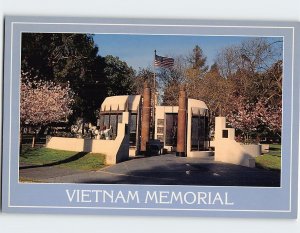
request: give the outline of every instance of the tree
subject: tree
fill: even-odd
[[[239,96],[231,99],[231,111],[229,111],[227,115],[227,119],[232,126],[237,129],[241,131],[244,136],[245,136],[246,142],[249,140],[249,136],[254,132],[258,137],[258,130],[265,132],[266,128],[270,132],[271,132],[280,136],[281,128],[281,118],[282,112],[281,101],[277,106],[268,104],[268,100],[264,98],[259,99],[256,103],[251,102],[243,97]]]
[[[206,59],[202,50],[197,44],[190,55],[186,57],[178,56],[174,58],[174,65],[171,69],[167,69],[161,68],[157,73],[158,80],[158,84],[160,88],[159,92],[163,93],[162,98],[162,105],[178,105],[178,98],[179,88],[182,84],[186,86],[186,89],[189,97],[196,98],[198,97],[199,88],[199,82],[203,77],[209,68],[206,64]]]
[[[74,103],[74,95],[71,90],[69,85],[59,85],[53,82],[49,81],[43,81],[36,79],[34,81],[30,80],[28,73],[22,73],[21,83],[20,102],[20,120],[21,132],[20,136],[22,136],[23,126],[29,125],[37,128],[43,125],[46,125],[53,122],[63,121],[67,121],[69,116],[72,114],[72,106]],[[23,139],[20,137],[20,141]]]
[[[236,81],[237,89],[240,95],[246,96],[247,98],[251,98],[255,101],[265,94],[270,96],[274,94],[273,89],[269,89],[270,85],[274,86],[275,82],[280,89],[282,73],[280,69],[282,62],[282,41],[279,40],[272,43],[263,38],[256,38],[254,39],[246,40],[239,45],[230,46],[221,50],[217,57],[217,63],[220,70],[220,74],[227,79],[233,79],[230,81]],[[281,92],[277,88],[276,92],[281,94]]]
[[[97,60],[98,47],[94,43],[92,35],[88,34],[55,33],[22,33],[22,52],[21,59],[22,70],[25,72],[30,72],[34,77],[38,77],[40,79],[49,80],[57,82],[63,82],[80,80],[92,78],[95,60]]]
[[[30,74],[28,79],[38,81],[40,80],[54,82],[58,84],[64,85],[68,84],[75,94],[75,103],[73,109],[72,119],[74,120],[79,116],[91,121],[96,121],[95,110],[99,108],[99,104],[105,99],[105,78],[103,71],[105,65],[104,60],[98,54],[98,48],[94,43],[92,35],[88,34],[58,33],[22,33],[22,45],[21,64],[23,72]]]
[[[119,57],[115,57],[111,55],[108,55],[104,58],[105,62],[104,74],[105,78],[106,92],[108,96],[122,95],[126,95],[130,94],[135,91],[134,88],[135,88],[134,83],[135,72],[132,67],[129,67],[126,62],[120,60]]]
[[[28,79],[33,80],[53,81],[57,84],[65,85],[68,84],[74,93],[74,99],[73,112],[69,122],[75,122],[77,118],[82,118],[86,121],[96,123],[97,113],[101,102],[109,95],[118,95],[129,94],[134,91],[134,70],[118,58],[110,55],[105,57],[98,55],[99,50],[98,46],[94,43],[93,35],[89,34],[59,33],[22,33],[22,53],[21,57],[22,71],[31,75]]]
[[[278,102],[281,102],[282,94],[282,69],[283,71],[282,64],[282,60],[279,60],[275,63],[268,69],[264,73],[264,82],[261,82],[262,87],[260,88],[264,90],[263,95],[264,97],[268,99],[269,103],[278,105]]]
[[[241,97],[233,98],[231,102],[232,110],[232,111],[226,116],[229,123],[235,128],[241,131],[245,139],[246,144],[249,140],[249,137],[252,132],[256,131],[258,126],[259,126],[259,119],[255,104],[252,103],[247,101],[244,97],[240,96]]]
[[[255,111],[257,112],[261,125],[265,126],[269,131],[280,136],[281,136],[282,118],[282,105],[281,101],[274,105],[270,104],[268,99],[264,99],[262,98],[257,102]]]
[[[174,58],[174,66],[170,69],[160,69],[158,73],[157,74],[158,84],[160,88],[160,92],[164,93],[163,94],[162,99],[162,104],[165,105],[175,106],[178,105],[178,96],[180,85],[186,83],[186,73],[187,65],[186,60],[183,56],[179,56]]]
[[[154,86],[154,73],[150,67],[146,68],[140,68],[137,73],[136,77],[134,79],[134,86],[135,94],[141,95],[143,93],[144,83],[147,81],[151,90],[153,90]],[[156,87],[158,86],[158,82],[156,80]],[[156,78],[157,80],[157,77]]]
[[[275,41],[271,43],[264,38],[256,38],[243,41],[241,44],[228,47],[221,50],[217,56],[216,60],[220,70],[223,77],[228,77],[235,73],[239,70],[240,72],[245,71],[252,74],[255,73],[260,73],[264,72],[270,68],[273,64],[282,59],[282,40]]]
[[[160,89],[156,74],[155,75],[150,66],[147,68],[140,69],[142,68],[140,68],[135,78],[134,79],[134,91],[132,94],[142,95],[143,94],[144,86],[145,82],[147,82],[151,91],[151,94],[152,106],[154,105],[154,100],[158,102],[155,103],[156,104],[158,105],[160,102],[159,95]],[[156,94],[154,90],[154,88],[156,90]],[[155,86],[154,84],[155,81]]]
[[[222,89],[231,98],[227,98],[227,106],[232,107],[225,109],[224,114],[228,118],[232,125],[243,132],[243,134],[248,135],[253,132],[258,135],[258,132],[271,132],[280,135],[281,125],[282,77],[282,40],[270,42],[264,38],[256,38],[254,39],[246,40],[240,44],[224,48],[219,54],[216,61],[221,75],[230,87],[230,93],[226,92],[228,90]]]
[[[198,86],[194,87],[202,91],[198,91],[195,89],[196,96],[194,98],[200,99],[206,103],[210,111],[210,125],[214,128],[214,120],[216,116],[225,115],[229,110],[231,105],[229,104],[233,94],[234,93],[232,83],[227,80],[220,75],[218,67],[216,63],[211,66],[211,68],[199,82],[198,80]]]
[[[188,63],[190,64],[192,69],[200,70],[203,74],[204,73],[208,70],[208,65],[207,67],[206,62],[207,58],[204,55],[202,49],[198,46],[200,45],[196,45],[193,50],[192,54],[190,54],[187,58]]]
[[[192,53],[186,58],[187,64],[187,66],[185,72],[185,79],[186,87],[188,94],[189,97],[203,100],[202,98],[204,95],[205,90],[204,89],[204,82],[203,78],[204,78],[208,70],[208,66],[206,65],[206,61],[207,59],[202,50],[197,44],[194,48]]]

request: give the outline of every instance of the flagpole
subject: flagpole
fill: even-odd
[[[152,139],[155,139],[155,119],[156,103],[157,105],[156,100],[156,69],[155,64],[156,54],[156,50],[154,50],[154,59],[153,64],[154,70],[153,75],[154,73],[153,78],[153,89],[154,93],[153,97],[154,95],[153,106],[153,112],[152,129],[152,137],[153,135]]]

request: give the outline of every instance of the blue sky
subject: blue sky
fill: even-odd
[[[251,38],[249,37],[225,36],[201,36],[155,35],[137,35],[115,34],[96,34],[93,39],[99,48],[99,54],[102,56],[110,55],[117,56],[138,71],[138,67],[145,68],[153,65],[154,53],[155,48],[157,51],[157,55],[174,57],[180,55],[186,56],[191,53],[195,45],[199,45],[203,51],[204,54],[207,58],[207,64],[212,65],[217,55],[218,51],[223,48],[229,46],[239,44],[243,41]],[[270,42],[277,39],[275,38],[267,38]]]

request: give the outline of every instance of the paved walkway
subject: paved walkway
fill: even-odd
[[[163,155],[144,158],[137,158],[111,166],[102,169],[97,171],[90,172],[76,171],[62,168],[55,166],[51,167],[33,168],[20,170],[20,177],[29,179],[38,180],[43,182],[56,183],[86,183],[109,184],[145,184],[168,185],[195,185],[218,186],[280,186],[280,172],[264,170],[255,168],[249,168],[226,163],[216,162],[211,158],[204,159],[196,158],[187,158],[177,157],[173,154],[167,155]]]

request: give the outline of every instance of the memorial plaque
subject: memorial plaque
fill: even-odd
[[[164,136],[162,135],[157,135],[157,139],[161,141],[162,143],[164,140]]]
[[[163,127],[164,123],[164,119],[157,119],[157,123],[160,127],[162,125]]]
[[[164,127],[157,127],[157,133],[160,134],[164,134]]]

